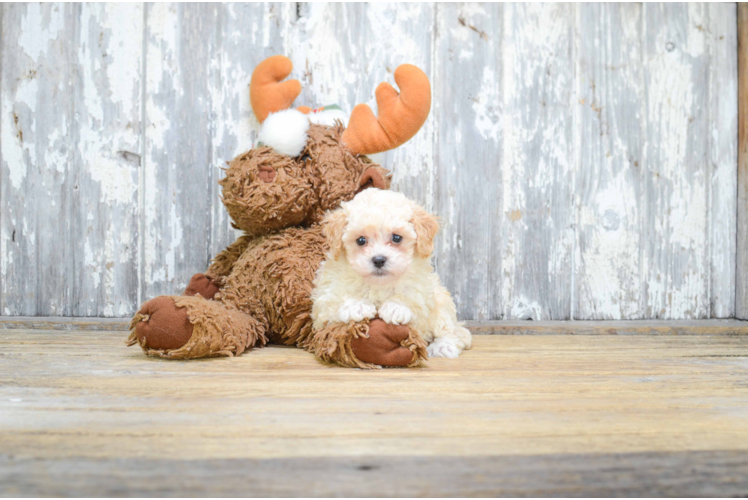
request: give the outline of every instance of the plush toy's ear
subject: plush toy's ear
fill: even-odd
[[[430,214],[420,207],[416,207],[413,214],[411,221],[417,236],[416,241],[416,252],[420,258],[426,258],[430,256],[433,250],[433,242],[436,234],[439,228],[439,223],[437,218]]]
[[[359,184],[355,194],[357,194],[366,189],[372,187],[384,190],[390,189],[390,180],[391,174],[386,169],[376,166],[374,167],[369,167],[364,171],[359,179]]]
[[[327,214],[322,222],[323,232],[327,239],[332,255],[336,260],[344,251],[343,237],[347,224],[347,217],[345,211],[341,209],[339,209]]]

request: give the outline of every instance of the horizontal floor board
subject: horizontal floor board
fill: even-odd
[[[190,361],[171,361],[145,357],[138,348],[124,346],[125,332],[5,330],[0,338],[0,495],[247,495],[251,496],[316,495],[376,496],[571,495],[689,495],[726,496],[746,494],[748,463],[748,335],[645,335],[635,338],[611,335],[477,335],[474,348],[455,360],[430,359],[417,369],[355,370],[325,365],[303,350],[273,346],[248,352],[240,357]]]
[[[414,457],[380,456],[333,458],[188,460],[155,460],[146,458],[93,460],[80,458],[71,460],[21,459],[0,454],[0,493],[9,496],[142,496],[191,497],[200,496],[281,497],[292,496],[347,497],[369,496],[420,497],[440,496],[457,497],[531,496],[638,497],[645,496],[668,497],[743,497],[748,491],[748,454],[742,452],[712,451],[708,452],[601,454],[567,454],[540,456]]]

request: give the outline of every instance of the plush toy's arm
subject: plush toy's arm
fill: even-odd
[[[234,264],[246,249],[253,238],[247,235],[243,235],[221,252],[215,256],[211,264],[205,274],[209,278],[214,281],[230,274]]]
[[[300,346],[313,353],[323,360],[344,366],[360,368],[379,368],[383,366],[416,366],[423,359],[427,359],[426,344],[417,333],[406,325],[389,325],[379,318],[356,323],[352,321],[346,324],[340,323],[331,323],[320,329],[315,329]]]
[[[219,291],[221,285],[225,276],[229,274],[234,264],[246,249],[252,238],[245,235],[239,238],[232,244],[215,257],[205,274],[202,273],[194,274],[182,295],[191,296],[199,295],[207,299],[213,299]]]

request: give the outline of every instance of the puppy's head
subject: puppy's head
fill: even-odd
[[[324,230],[334,259],[344,256],[351,268],[370,284],[385,285],[393,283],[406,272],[414,258],[427,259],[433,251],[433,241],[439,226],[436,218],[399,193],[370,188],[363,191],[349,202],[342,204],[340,209],[328,214],[324,222]]]

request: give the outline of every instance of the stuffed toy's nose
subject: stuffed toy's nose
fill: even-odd
[[[258,177],[266,183],[272,183],[276,176],[276,171],[272,167],[264,165],[260,165],[259,170]]]

